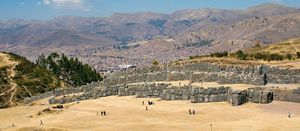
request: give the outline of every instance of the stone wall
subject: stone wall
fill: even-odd
[[[58,88],[52,91],[47,92],[45,93],[30,97],[24,99],[23,101],[25,104],[38,100],[47,98],[51,97],[64,96],[62,95],[74,94],[84,92],[89,92],[94,91],[97,87],[101,86],[101,83],[99,82],[93,82],[95,83],[90,83],[86,85],[79,87],[62,88]]]
[[[299,88],[291,90],[292,89],[281,89],[275,88],[270,90],[272,91],[274,95],[273,99],[276,100],[280,101],[295,102],[300,103],[300,86]]]
[[[141,84],[121,84],[113,86],[107,87],[96,88],[93,91],[80,93],[57,97],[54,96],[48,100],[50,104],[63,104],[78,101],[103,97],[115,95],[122,96],[135,96],[138,98],[150,98],[148,97],[160,98],[163,100],[189,100],[193,103],[216,102],[228,101],[231,105],[236,106],[241,105],[249,101],[256,103],[270,103],[273,99],[273,94],[271,91],[260,88],[253,88],[246,90],[238,91],[240,90],[233,90],[229,87],[222,87],[224,86],[205,88],[196,86],[188,85],[180,86],[182,87],[176,86],[172,86],[171,84],[159,83],[145,83]]]
[[[300,83],[300,69],[283,69],[263,65],[255,66],[220,65],[209,63],[193,63],[191,64],[187,64],[183,66],[172,66],[160,68],[156,67],[137,69],[124,72],[117,72],[112,74],[101,82],[92,83],[85,86],[74,88],[57,89],[38,96],[31,97],[24,100],[27,103],[37,100],[53,96],[51,99],[51,103],[60,103],[71,102],[79,100],[90,99],[113,95],[126,96],[130,96],[134,95],[138,97],[156,97],[165,100],[191,100],[191,102],[208,102],[227,101],[233,105],[240,105],[248,101],[256,103],[268,103],[273,100],[297,102],[300,102],[300,90],[280,89],[272,89],[268,90],[257,88],[250,89],[243,91],[234,91],[227,87],[217,87],[205,89],[200,87],[185,86],[181,87],[170,86],[169,84],[148,84],[147,82],[165,81],[191,80],[194,82],[217,82],[221,84],[244,84],[263,85],[267,83],[274,83],[285,84]],[[145,84],[129,84],[132,83],[143,83],[146,82]],[[60,96],[66,96],[64,97],[58,97]]]
[[[141,71],[140,70],[125,72],[121,72],[113,74],[103,81],[103,85],[114,85],[126,83],[146,82],[159,81],[169,81],[188,80],[192,80],[196,82],[214,82],[230,84],[237,83],[246,84],[263,85],[267,83],[276,84],[287,84],[300,83],[300,69],[283,69],[276,67],[272,67],[263,65],[249,66],[227,65],[219,65],[211,63],[194,63],[190,64],[187,64],[183,66],[175,66],[163,67],[159,69],[145,68]]]
[[[191,86],[187,86],[179,87],[169,86],[171,87],[167,87],[166,90],[163,91],[161,98],[163,100],[191,100],[192,103],[214,102],[226,101],[227,99],[227,94],[229,87],[220,87],[208,88],[206,89],[202,87]]]

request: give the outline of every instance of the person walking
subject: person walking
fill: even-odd
[[[291,114],[292,113],[288,112],[288,118],[291,118]]]
[[[40,120],[40,126],[44,126],[44,124],[42,120]]]

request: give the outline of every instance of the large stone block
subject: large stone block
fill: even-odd
[[[290,102],[295,102],[300,103],[300,95],[298,94],[289,94],[288,93],[287,98],[286,100]]]
[[[197,103],[198,101],[198,96],[197,95],[195,96],[191,96],[190,98],[192,103]]]
[[[202,94],[198,94],[197,98],[198,96],[198,102],[200,103],[205,102],[204,97],[204,95]]]

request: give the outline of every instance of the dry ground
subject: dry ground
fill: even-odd
[[[0,130],[45,130],[55,131],[58,130],[83,130],[92,131],[96,130],[107,131],[134,131],[173,130],[171,131],[181,130],[190,131],[194,130],[201,131],[210,131],[210,124],[212,124],[213,131],[296,131],[300,131],[300,104],[295,103],[277,102],[273,102],[270,104],[260,104],[248,103],[242,106],[234,107],[224,102],[214,103],[191,103],[188,101],[160,101],[157,99],[150,99],[155,101],[155,105],[150,106],[147,112],[141,102],[149,99],[137,99],[132,96],[126,97],[111,96],[93,100],[82,101],[77,104],[68,104],[69,107],[60,112],[56,112],[48,114],[35,115],[40,111],[50,106],[44,100],[40,101],[35,105],[27,106],[21,106],[0,110]],[[108,114],[107,116],[96,116],[97,112],[102,110],[106,110]],[[196,115],[189,115],[187,111],[191,108],[196,110]],[[287,112],[292,112],[292,118],[287,118]],[[40,126],[40,120],[43,120],[45,126]],[[13,122],[15,123],[16,127],[10,127]]]

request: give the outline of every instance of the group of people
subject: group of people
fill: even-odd
[[[106,116],[107,115],[106,111],[101,111],[100,115],[101,113],[101,116]],[[99,115],[99,112],[97,112],[97,115]]]
[[[195,115],[196,113],[194,109],[189,109],[189,114],[191,115]]]
[[[149,106],[154,104],[154,102],[153,101],[149,101],[148,99],[147,103],[148,101],[148,104],[147,106],[146,104],[146,109],[145,107],[146,111],[148,111],[148,105],[149,105]],[[142,105],[145,105],[145,103],[146,102],[142,101]]]
[[[148,105],[153,105],[155,103],[153,101],[149,101],[148,99]],[[142,101],[142,105],[145,105],[145,103],[146,102]]]

